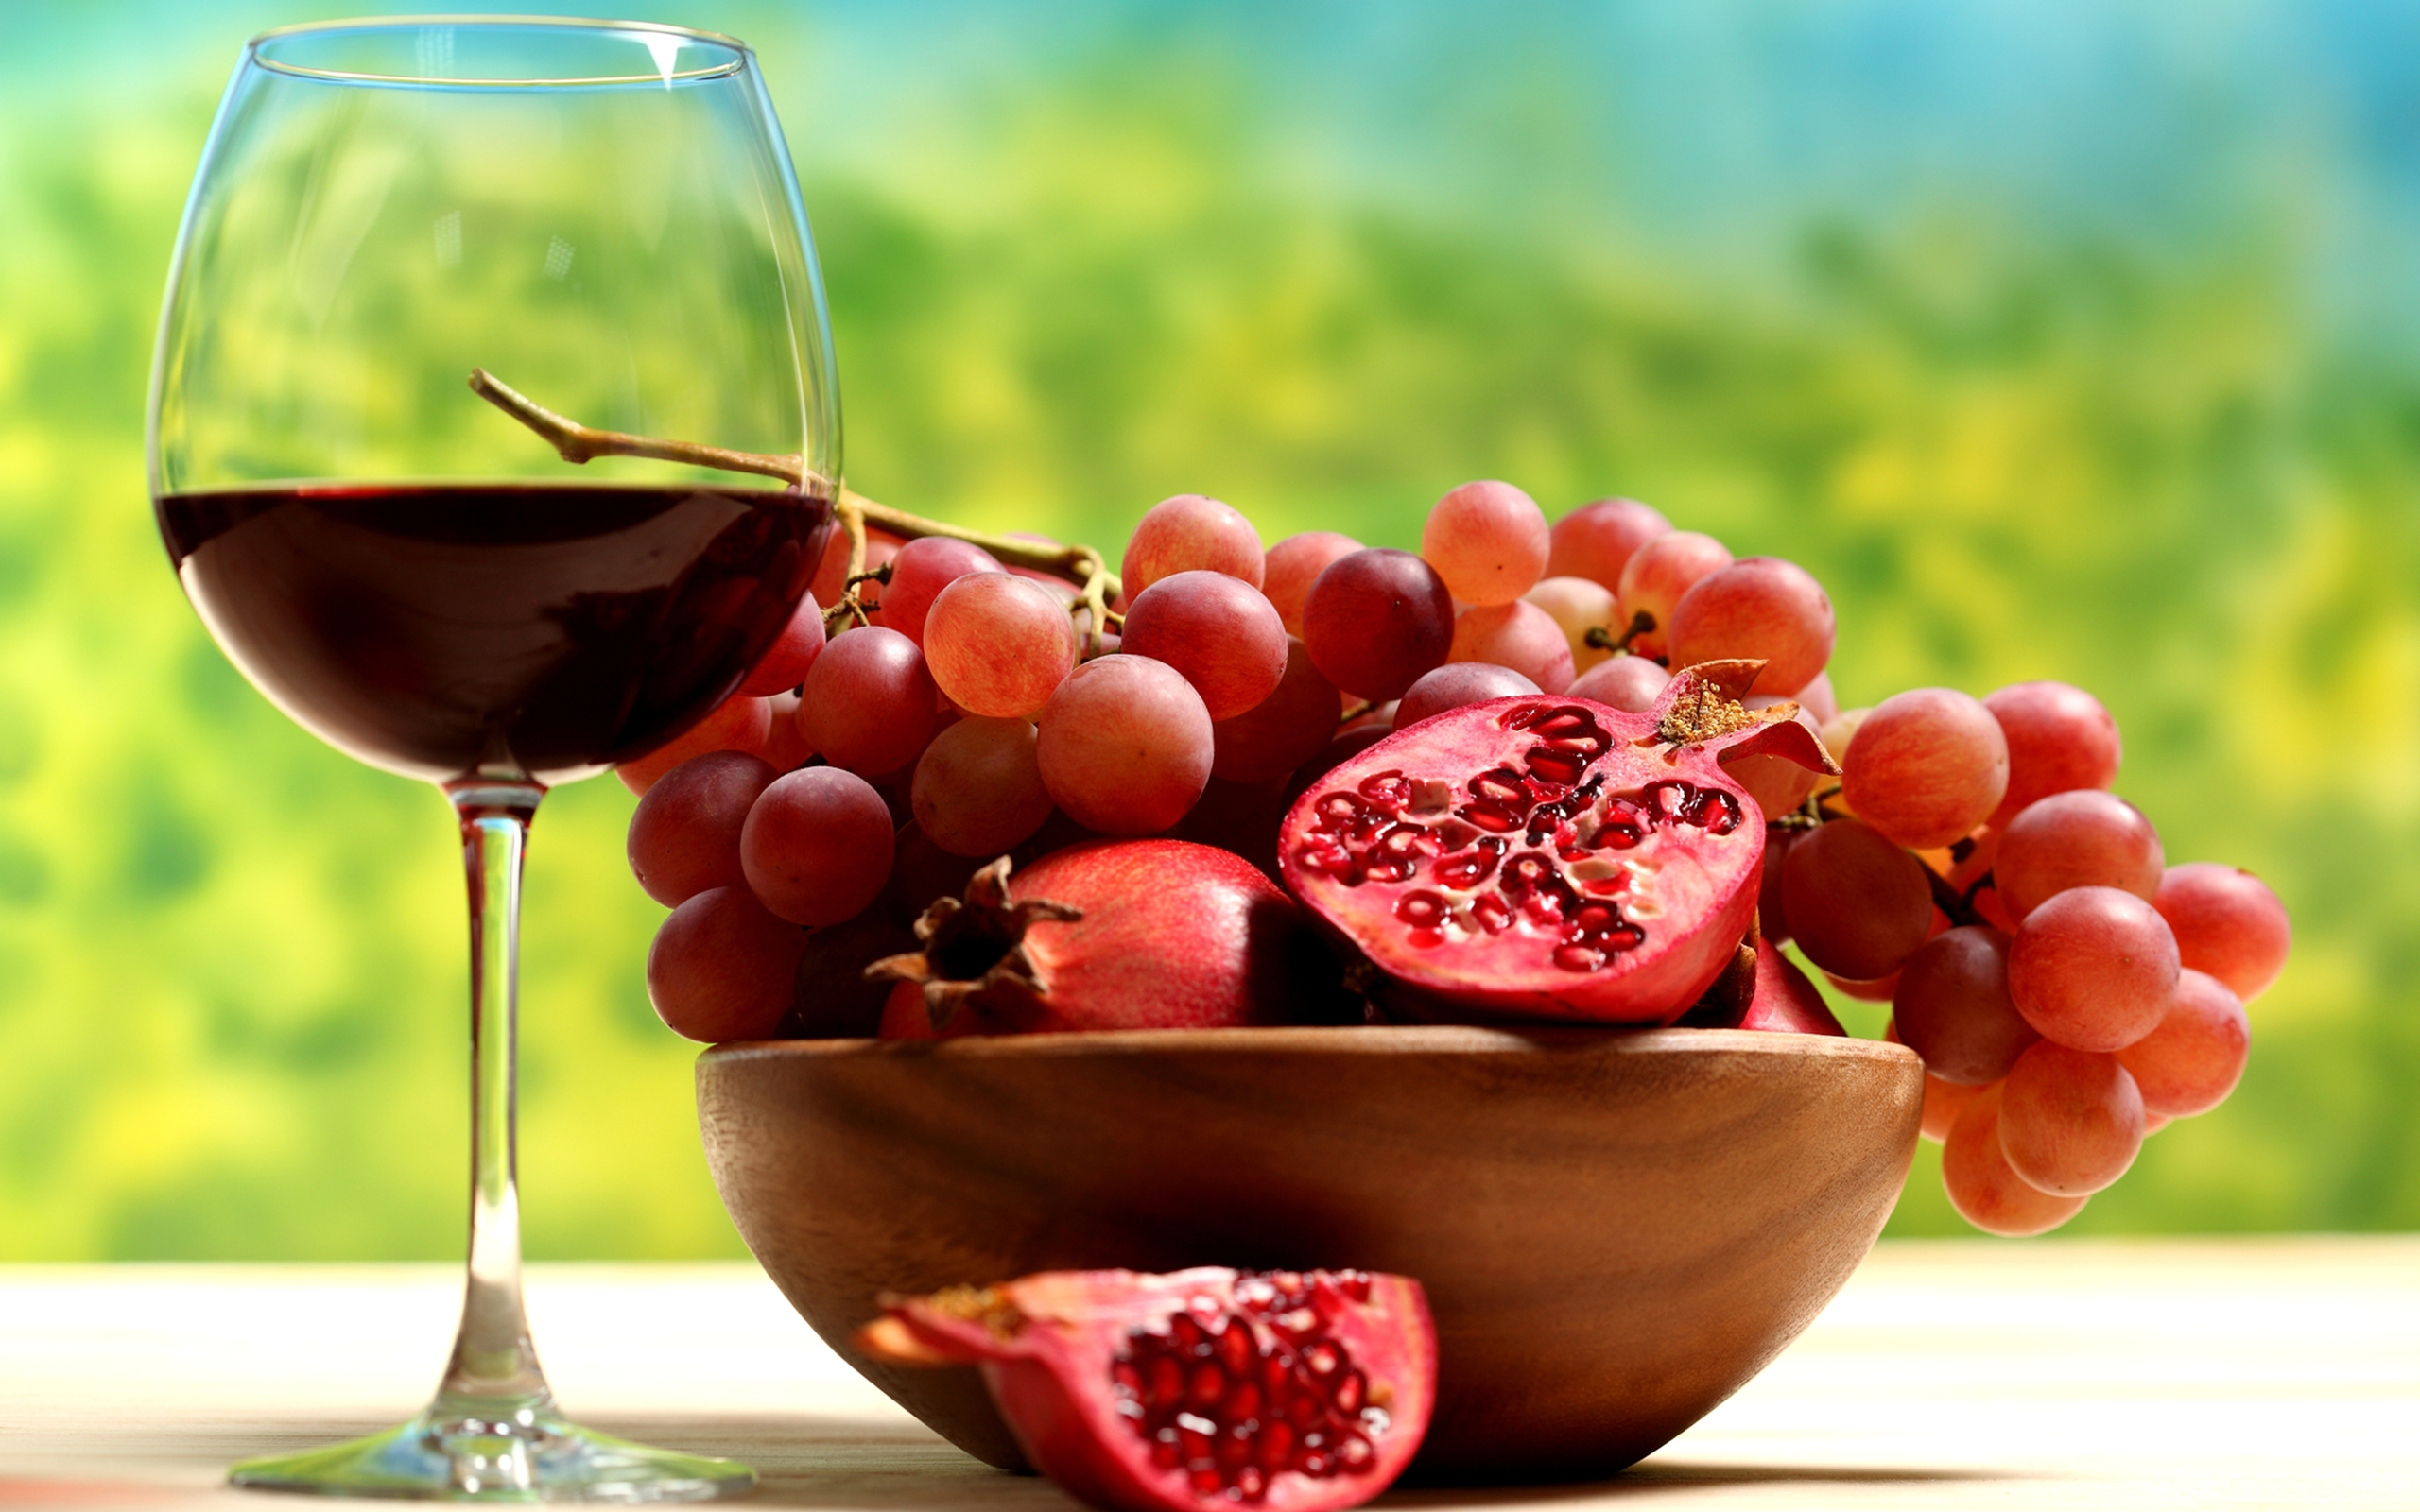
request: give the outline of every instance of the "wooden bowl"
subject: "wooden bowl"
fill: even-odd
[[[1880,1041],[1737,1030],[1504,1031],[1463,1026],[1174,1031],[963,1039],[942,1042],[791,1041],[718,1046],[697,1066],[704,1147],[722,1199],[752,1252],[815,1331],[917,1417],[973,1455],[1007,1469],[1023,1463],[974,1370],[888,1367],[855,1356],[848,1336],[875,1313],[875,1296],[1064,1268],[1357,1267],[1412,1275],[1426,1286],[1441,1337],[1438,1407],[1415,1471],[1430,1478],[1545,1479],[1611,1473],[1660,1447],[1746,1383],[1813,1319],[1869,1250],[1902,1187],[1919,1133],[1922,1063],[1904,1047]]]

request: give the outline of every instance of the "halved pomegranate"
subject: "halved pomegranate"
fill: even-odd
[[[1645,713],[1565,696],[1520,696],[1462,706],[1389,737],[1328,771],[1288,812],[1279,836],[1285,884],[1325,924],[1383,973],[1370,984],[1392,1010],[1419,1018],[1486,1016],[1535,1021],[1667,1023],[1685,1011],[1732,960],[1756,906],[1766,816],[1719,762],[1753,754],[1780,756],[1824,772],[1839,770],[1789,702],[1753,713],[1739,703],[1762,662],[1706,662],[1678,674]]]
[[[1423,1289],[1409,1278],[1349,1271],[1252,1273],[1207,1266],[1161,1276],[1118,1270],[1041,1273],[994,1286],[953,1288],[921,1297],[884,1297],[885,1314],[858,1332],[856,1348],[890,1364],[979,1364],[995,1401],[1033,1466],[1070,1493],[1098,1507],[1153,1512],[1245,1505],[1309,1512],[1357,1505],[1386,1488],[1417,1451],[1433,1405],[1436,1338]]]

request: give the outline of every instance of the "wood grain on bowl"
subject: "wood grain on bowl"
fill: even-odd
[[[1922,1063],[1903,1047],[1876,1041],[1729,1030],[1521,1031],[1439,1027],[1132,1032],[905,1042],[791,1041],[720,1046],[700,1057],[697,1079],[706,1154],[722,1198],[751,1249],[806,1320],[842,1353],[883,1291],[921,1292],[1047,1269],[1354,1266],[1417,1276],[1428,1291],[1440,1332],[1439,1406],[1415,1473],[1433,1478],[1553,1478],[1609,1472],[1650,1453],[1747,1382],[1814,1318],[1871,1247],[1905,1179],[1918,1134]],[[974,1371],[917,1371],[854,1362],[938,1433],[994,1466],[1022,1463]]]

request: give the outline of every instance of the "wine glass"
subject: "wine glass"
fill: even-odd
[[[690,1500],[746,1490],[746,1466],[627,1444],[571,1425],[555,1407],[528,1334],[521,1298],[514,1091],[518,893],[527,827],[545,790],[657,747],[727,698],[794,612],[830,528],[838,458],[837,395],[821,289],[794,174],[752,51],[733,39],[668,26],[520,18],[411,18],[272,30],[250,42],[219,108],[182,217],[149,395],[150,483],[162,533],[185,591],[218,644],[264,696],[330,745],[374,766],[441,784],[459,818],[471,919],[472,1197],[465,1305],[451,1358],[431,1405],[397,1430],[346,1445],[235,1467],[238,1485],[320,1492],[498,1499]],[[694,439],[579,465],[465,383],[479,369],[510,383],[473,383],[624,432]],[[737,450],[754,480],[696,465],[712,445]]]

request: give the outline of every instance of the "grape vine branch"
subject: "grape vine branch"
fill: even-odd
[[[1064,546],[983,532],[912,514],[856,493],[841,483],[811,473],[800,454],[762,454],[590,427],[542,405],[479,367],[469,375],[470,389],[549,443],[565,461],[581,465],[597,456],[619,455],[658,459],[781,479],[800,489],[833,493],[835,515],[849,541],[845,593],[823,612],[827,629],[867,620],[857,586],[881,576],[866,570],[866,530],[870,524],[905,539],[942,535],[978,545],[1006,565],[1028,567],[1066,579],[1080,590],[1069,611],[1080,614],[1088,654],[1098,654],[1102,628],[1118,629],[1123,619],[1108,608],[1122,587],[1098,550],[1081,543]]]

